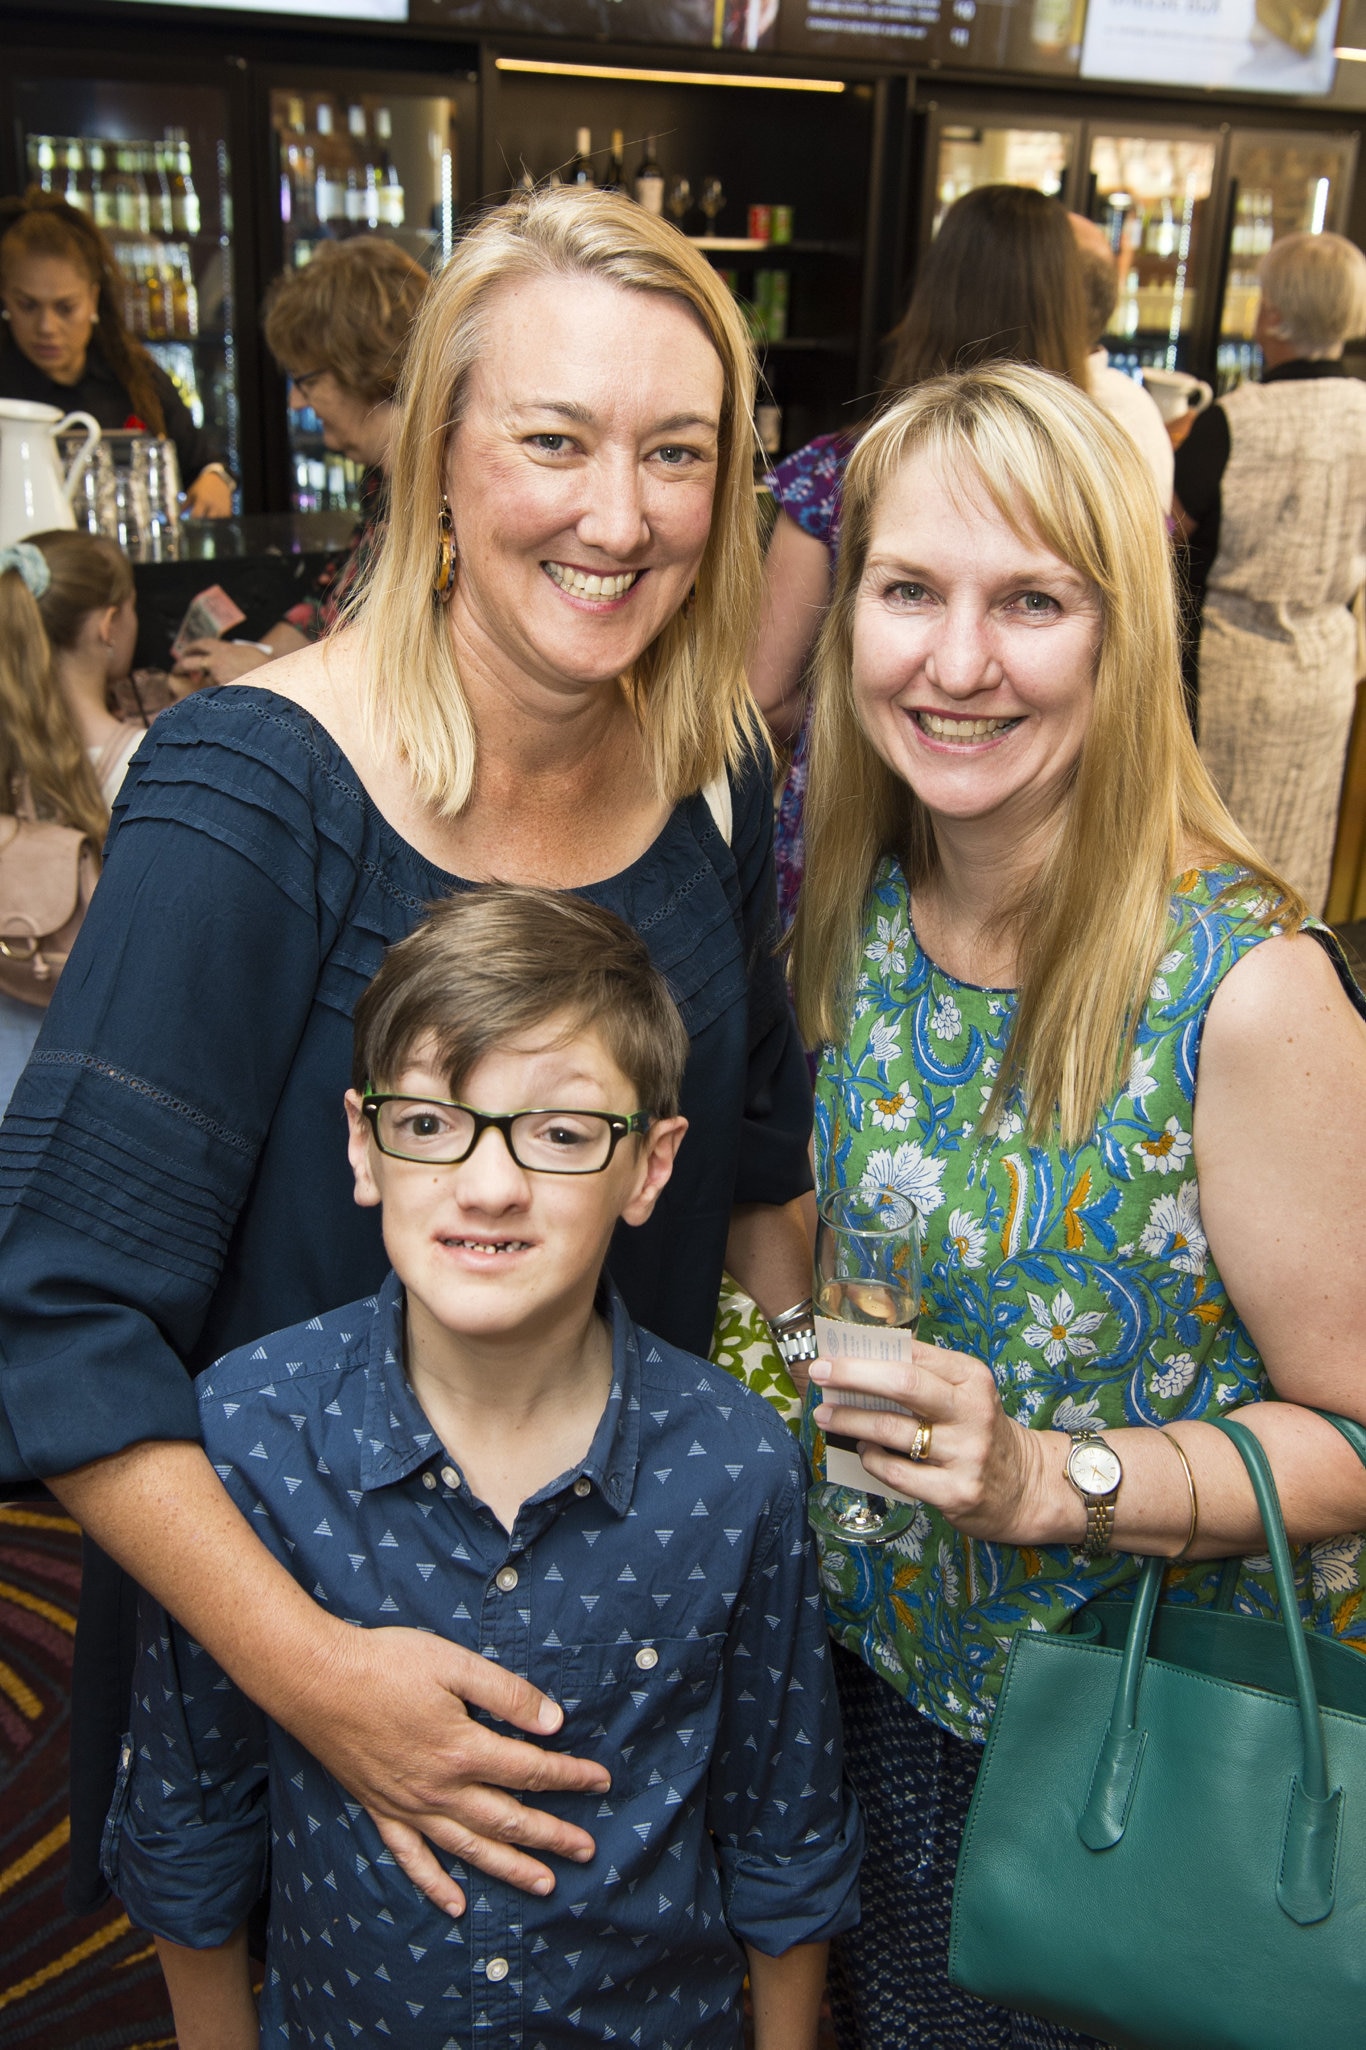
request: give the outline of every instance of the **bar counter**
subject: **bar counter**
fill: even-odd
[[[176,559],[134,563],[140,628],[134,661],[136,667],[169,668],[169,646],[193,597],[209,585],[220,584],[247,616],[227,638],[259,639],[308,589],[325,565],[350,550],[357,517],[349,511],[238,516],[227,520],[182,522]]]

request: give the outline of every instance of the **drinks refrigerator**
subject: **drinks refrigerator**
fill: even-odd
[[[1113,365],[1137,376],[1147,367],[1188,370],[1226,389],[1261,368],[1254,342],[1257,263],[1274,237],[1297,230],[1344,230],[1356,161],[1356,134],[1234,125],[1216,115],[1197,124],[1154,122],[1140,110],[1119,117],[1000,98],[945,94],[927,107],[926,164],[920,216],[921,246],[932,237],[949,203],[980,184],[997,181],[1032,185],[1102,224],[1117,257],[1120,290],[1105,344]]]
[[[172,379],[195,421],[212,432],[235,476],[241,479],[241,349],[234,249],[234,169],[230,149],[229,94],[213,85],[56,74],[13,78],[13,100],[25,181],[61,196],[93,218],[112,245],[123,281],[125,323]]]
[[[1217,388],[1221,393],[1261,371],[1261,352],[1254,339],[1259,302],[1256,265],[1276,237],[1295,232],[1345,232],[1355,168],[1357,139],[1355,134],[1248,130],[1234,133],[1229,148],[1230,205],[1223,266],[1220,321],[1215,367]]]
[[[325,243],[361,235],[386,237],[434,273],[447,260],[453,247],[460,204],[469,202],[474,190],[475,86],[471,78],[418,80],[394,75],[337,73],[318,68],[299,78],[276,78],[266,85],[274,176],[267,202],[278,269],[304,268]],[[322,424],[309,406],[292,392],[285,408],[290,504],[295,511],[337,511],[357,506],[361,466],[324,445]],[[283,366],[301,375],[316,367],[312,363]],[[267,380],[267,408],[280,402]]]

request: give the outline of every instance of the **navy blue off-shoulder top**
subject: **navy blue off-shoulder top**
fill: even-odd
[[[429,902],[463,886],[404,843],[371,804],[344,755],[307,711],[265,689],[239,685],[203,692],[159,719],[136,757],[117,807],[100,886],[0,1135],[0,1478],[58,1474],[140,1440],[199,1436],[190,1374],[230,1348],[378,1288],[387,1268],[375,1212],[354,1206],[341,1099],[349,1077],[352,1010],[388,945],[409,932]],[[692,1041],[682,1103],[691,1123],[672,1181],[647,1226],[617,1231],[609,1266],[637,1322],[694,1353],[708,1350],[730,1211],[736,1202],[784,1203],[809,1188],[810,1089],[776,957],[769,764],[756,756],[732,781],[733,833],[727,846],[702,796],[681,801],[646,854],[620,874],[581,893],[621,914],[644,938],[677,998]]]

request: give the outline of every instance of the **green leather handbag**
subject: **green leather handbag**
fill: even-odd
[[[1023,1631],[1014,1641],[962,1840],[954,1896],[948,1975],[954,1984],[1003,2006],[1033,2012],[1127,2050],[1332,2050],[1366,2042],[1366,1655],[1303,1628],[1274,1478],[1258,1439],[1233,1419],[1219,1419],[1247,1468],[1268,1540],[1281,1611],[1280,1623],[1159,1601],[1166,1560],[1146,1562],[1132,1603],[1092,1603],[1070,1637]],[[1366,1430],[1342,1418],[1327,1417],[1366,1460]]]

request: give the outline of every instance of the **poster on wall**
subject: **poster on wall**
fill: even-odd
[[[1339,0],[1089,0],[1080,71],[1085,78],[1224,88],[1308,96],[1326,95],[1333,87],[1335,34]]]
[[[779,28],[779,49],[794,55],[825,54],[829,59],[862,58],[908,66],[997,70],[1074,77],[1079,67],[1085,0],[782,0]]]
[[[775,47],[779,0],[412,0],[412,21],[471,33],[501,31],[641,46],[760,50]]]
[[[331,21],[403,23],[409,20],[409,0],[195,0],[196,7],[243,13],[297,16]],[[131,0],[131,4],[161,4],[161,0]]]

